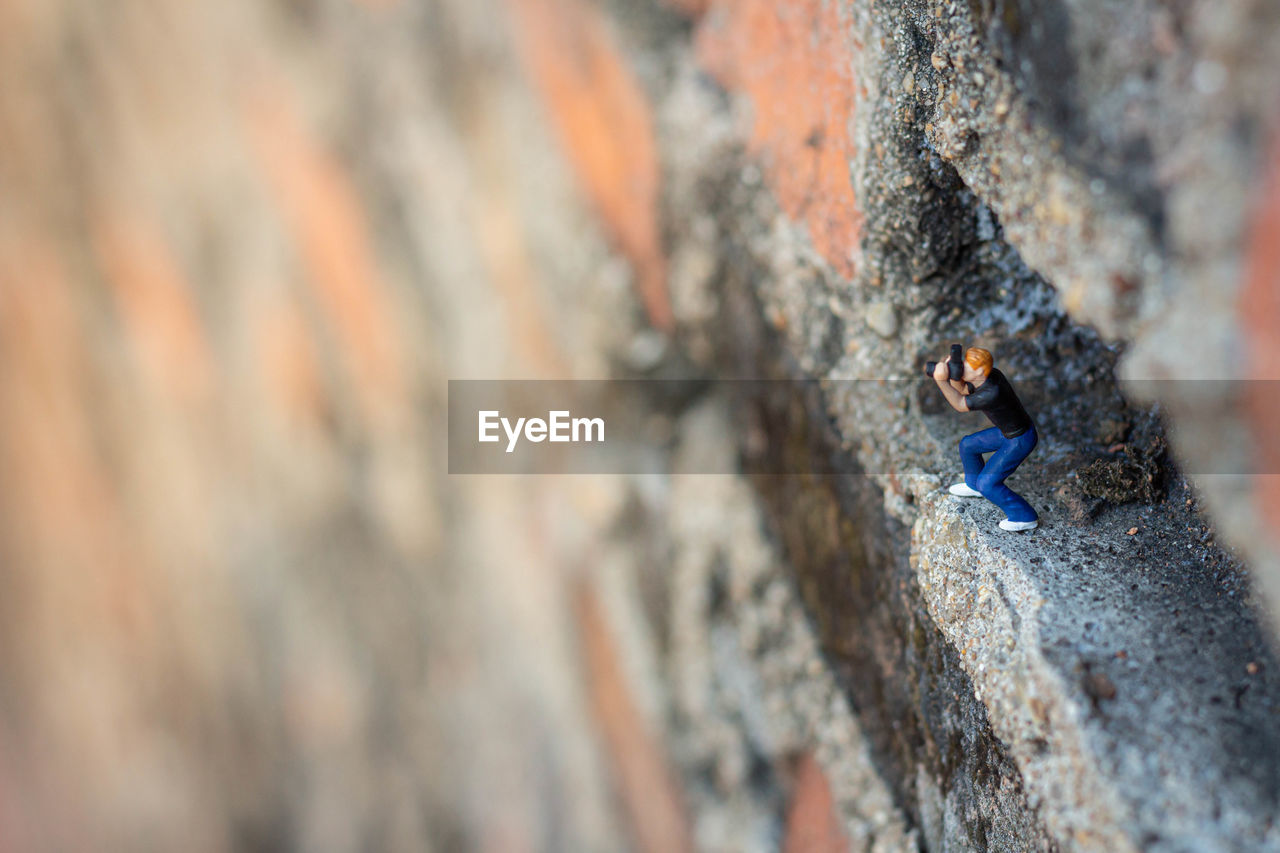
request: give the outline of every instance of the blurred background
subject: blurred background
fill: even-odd
[[[788,342],[790,376],[856,371],[882,357],[900,374],[957,327],[955,277],[988,275],[983,306],[1026,293],[1021,314],[985,313],[1017,366],[1070,339],[1060,358],[1093,359],[1113,401],[1116,359],[1131,349],[1145,376],[1184,356],[1182,330],[1202,320],[1206,363],[1273,363],[1239,344],[1242,327],[1274,354],[1276,206],[1253,219],[1255,189],[1265,182],[1275,16],[1249,3],[1215,17],[1208,4],[910,3],[726,0],[227,0],[4,0],[0,11],[0,851],[43,850],[773,850],[1049,849],[1122,849],[1074,830],[1113,817],[1026,809],[1020,733],[995,725],[1014,752],[996,744],[984,711],[952,711],[941,696],[973,694],[944,615],[910,582],[849,580],[860,560],[837,550],[827,574],[805,574],[821,537],[794,523],[780,545],[765,520],[770,499],[803,508],[822,530],[845,530],[842,496],[815,505],[741,476],[669,477],[673,458],[725,469],[777,437],[746,428],[722,398],[657,400],[652,474],[524,477],[448,475],[447,380],[755,374],[767,332]],[[866,551],[915,573],[911,526],[938,474],[886,462],[872,523],[895,543]],[[1272,484],[1219,498],[1244,550],[1264,565],[1277,492]],[[947,780],[961,761],[925,723],[895,735],[898,700],[979,737],[950,743],[992,770],[990,796]],[[896,589],[911,602],[873,661],[832,637],[852,614],[822,601],[866,594],[865,623],[896,612]],[[1156,530],[1208,530],[1190,493],[1176,490],[1179,516],[1146,491],[1109,497]],[[1105,414],[1135,429],[1090,425],[1102,449],[1158,428],[1108,402]],[[1228,666],[1234,680],[1266,652],[1251,621]],[[1108,690],[1073,661],[1068,692],[1087,710]],[[1239,563],[1194,578],[1249,596]],[[1238,284],[1217,297],[1222,280],[1254,282],[1247,321],[1233,314]],[[711,285],[725,279],[767,294],[745,308]],[[1077,489],[1061,499],[1083,519],[1104,501]],[[867,721],[881,688],[851,689],[849,679],[903,691]],[[1179,451],[1194,454],[1201,428],[1190,413]],[[1177,135],[1195,125],[1222,131],[1224,142]],[[1052,487],[1091,457],[1062,457]],[[1111,456],[1146,477],[1146,455]],[[861,446],[848,418],[836,445]],[[1102,568],[1136,558],[1103,551]],[[915,425],[916,408],[883,409]],[[1158,804],[1133,825],[1161,823]],[[1093,534],[1070,532],[1063,554]],[[1053,95],[1068,64],[1075,83]]]
[[[648,831],[662,850],[686,838],[663,755],[645,729],[646,708],[622,686],[601,592],[583,580],[607,561],[648,562],[648,536],[609,551],[598,543],[619,518],[663,512],[662,486],[598,479],[448,477],[444,428],[447,378],[606,377],[603,341],[626,343],[648,326],[624,257],[646,258],[642,288],[659,327],[665,325],[649,109],[593,6],[542,2],[79,2],[18,1],[0,8],[0,185],[0,560],[0,848],[7,850],[424,850],[618,849]],[[566,99],[567,158],[537,92]],[[623,767],[629,807],[651,824],[627,823],[613,785],[612,766]],[[609,591],[634,616],[636,589]],[[594,202],[616,223],[614,234],[596,223]]]

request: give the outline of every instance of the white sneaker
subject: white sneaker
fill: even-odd
[[[1038,526],[1038,520],[1016,522],[1006,518],[1000,521],[999,525],[1001,529],[1012,532],[1022,531],[1034,529]]]
[[[982,497],[980,492],[969,487],[963,482],[958,482],[949,487],[950,494],[960,497]]]

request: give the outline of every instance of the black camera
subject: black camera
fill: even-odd
[[[954,381],[962,381],[964,372],[963,347],[959,344],[952,344],[950,354],[946,363],[948,368],[949,378]],[[932,378],[938,362],[928,361],[924,370],[926,375]]]

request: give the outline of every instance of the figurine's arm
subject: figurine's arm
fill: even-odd
[[[964,413],[969,411],[965,398],[954,386],[950,384],[947,369],[945,363],[939,363],[934,373],[934,379],[940,390],[953,408],[958,412]]]

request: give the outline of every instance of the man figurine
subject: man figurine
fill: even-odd
[[[983,411],[994,426],[965,437],[958,444],[964,471],[964,481],[950,486],[950,494],[960,497],[985,497],[1004,511],[1007,517],[998,524],[1006,531],[1030,530],[1039,526],[1037,513],[1026,500],[1005,485],[1005,481],[1036,446],[1038,438],[1034,424],[1004,374],[993,367],[993,355],[986,349],[970,347],[963,356],[963,378],[957,381],[947,362],[939,362],[931,372],[941,391],[953,408],[960,412]],[[984,463],[984,453],[992,453]]]

